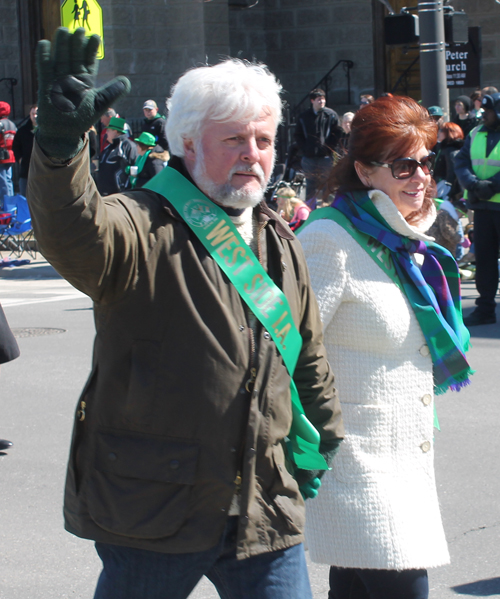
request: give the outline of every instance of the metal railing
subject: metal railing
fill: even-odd
[[[420,55],[419,53],[411,63],[403,72],[391,90],[391,94],[396,94],[397,90],[401,86],[405,96],[409,94],[409,89],[411,72],[413,68],[417,63],[420,59]]]
[[[276,141],[277,163],[286,163],[289,148],[294,140],[294,133],[298,115],[310,106],[309,91],[296,105],[292,107],[286,103],[283,112],[283,123],[279,127]],[[347,83],[347,104],[351,104],[351,81],[350,72],[354,65],[353,61],[342,59],[337,62],[310,90],[318,88],[325,90],[326,100],[328,104],[328,96],[331,89],[331,74],[341,65],[346,73]]]
[[[329,99],[329,91],[331,87],[331,75],[341,64],[346,74],[347,82],[347,104],[351,104],[351,89],[350,72],[354,65],[353,61],[342,59],[337,62],[311,89],[319,88],[324,90],[327,104]],[[309,107],[309,91],[291,110],[291,116],[293,120],[302,112]]]

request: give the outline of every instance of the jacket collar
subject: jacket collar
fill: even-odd
[[[279,218],[277,214],[268,207],[264,199],[254,208],[254,213],[259,223],[268,223],[272,225],[279,237],[290,240],[294,239],[294,235],[287,225]],[[196,185],[186,168],[183,159],[177,156],[172,156],[169,161],[168,166],[175,169],[194,185]],[[173,206],[164,198],[162,198],[164,202],[164,209],[171,217],[177,220],[183,221],[183,220]]]

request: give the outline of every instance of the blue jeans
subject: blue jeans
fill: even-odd
[[[93,599],[186,599],[204,574],[213,583],[222,599],[312,599],[303,545],[297,545],[287,549],[258,555],[242,560],[236,560],[237,517],[230,517],[218,546],[206,551],[182,554],[168,554],[101,543],[96,543],[96,549],[103,563],[103,567]]]
[[[328,599],[428,599],[429,590],[427,573],[426,569],[418,570],[404,570],[400,571],[392,570],[359,569],[355,568],[339,568],[332,565],[329,576],[330,588]]]
[[[8,164],[0,163],[0,208],[4,207],[3,206],[3,198],[5,195],[10,196],[14,196],[14,191],[12,179],[12,163]]]

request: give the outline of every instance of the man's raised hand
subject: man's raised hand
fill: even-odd
[[[53,44],[46,40],[41,40],[37,47],[37,65],[39,89],[37,141],[47,155],[61,159],[70,159],[78,153],[83,145],[83,135],[99,120],[103,113],[119,99],[129,93],[131,86],[127,78],[117,77],[100,88],[94,88],[98,65],[96,57],[100,39],[96,34],[87,39],[84,28],[79,28],[72,34],[64,27],[57,30]]]

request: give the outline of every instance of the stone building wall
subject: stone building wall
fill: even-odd
[[[15,78],[18,83],[14,87],[14,100],[15,114],[11,114],[11,119],[19,119],[23,116],[21,86],[21,72],[19,42],[19,28],[17,6],[8,0],[0,0],[0,7],[2,15],[0,22],[0,79],[6,78]],[[0,84],[0,101],[8,102],[12,106],[11,89],[7,82],[3,81]]]
[[[98,82],[102,83],[119,74],[127,76],[132,84],[132,93],[117,105],[120,114],[130,119],[143,117],[142,106],[146,99],[154,99],[157,103],[161,113],[165,113],[165,101],[172,85],[186,69],[207,62],[216,62],[219,56],[229,55],[228,9],[226,0],[214,0],[208,4],[194,0],[149,0],[147,4],[122,0],[100,0],[103,11],[105,56],[100,65]]]
[[[469,18],[469,26],[480,26],[482,37],[482,85],[483,87],[492,85],[500,89],[500,41],[499,37],[500,27],[500,4],[492,0],[453,0],[452,5],[457,10],[465,10]]]
[[[207,62],[213,63],[228,55],[265,62],[281,81],[286,92],[284,97],[293,107],[339,59],[346,59],[355,62],[351,74],[352,103],[357,103],[360,93],[372,91],[375,86],[374,61],[374,40],[381,32],[373,31],[374,11],[383,6],[376,0],[262,0],[253,8],[241,10],[228,7],[228,0],[148,0],[147,4],[139,0],[99,0],[103,10],[105,57],[101,63],[98,81],[102,83],[119,74],[129,76],[133,86],[131,95],[116,107],[129,119],[141,118],[144,99],[154,98],[164,113],[164,102],[173,83],[185,69]],[[500,85],[500,4],[492,0],[453,0],[453,6],[468,13],[471,25],[482,27],[483,52],[482,71],[482,85]],[[28,0],[0,0],[3,15],[0,24],[0,77],[15,77],[19,82],[15,89],[16,119],[23,118],[21,68],[21,60],[27,61],[20,49],[19,4]],[[340,66],[334,73],[331,81],[334,92],[329,99],[329,105],[342,110],[347,109],[346,75]],[[0,82],[0,100],[11,101],[8,86]],[[41,6],[56,4],[61,0],[29,0]],[[407,5],[415,5],[417,0],[410,0]]]
[[[360,92],[373,92],[374,82],[372,27],[372,4],[370,0],[269,0],[261,0],[255,8],[241,11],[230,11],[230,43],[232,56],[258,60],[266,63],[279,78],[286,92],[285,98],[293,107],[341,58],[355,62],[351,74],[352,103],[357,103]],[[347,84],[344,70],[339,66],[332,76],[332,86],[335,92],[330,95],[328,105],[347,104]]]

